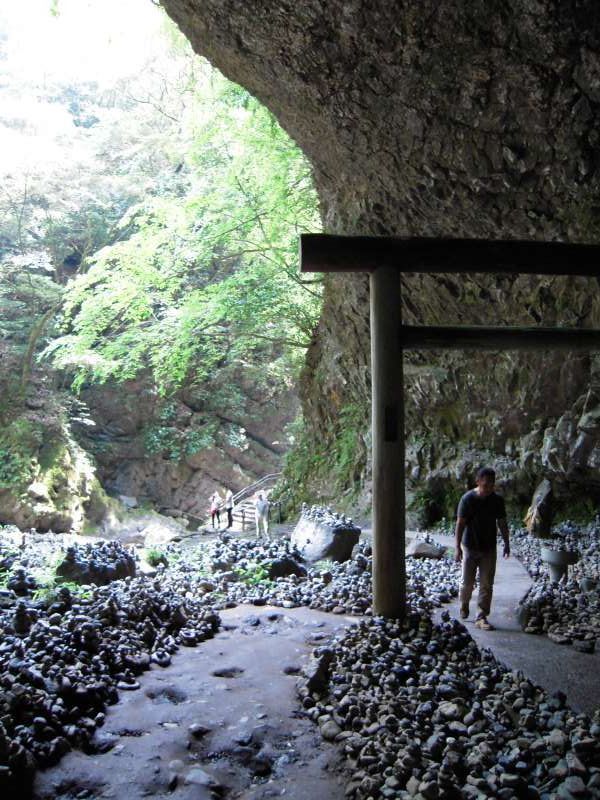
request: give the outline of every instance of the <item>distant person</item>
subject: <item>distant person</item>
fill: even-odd
[[[228,521],[227,526],[228,529],[233,526],[233,513],[234,503],[232,490],[228,489],[225,496],[224,507],[227,513],[227,517]]]
[[[495,471],[488,466],[478,470],[476,477],[476,488],[464,494],[459,502],[455,535],[455,560],[462,563],[462,577],[459,597],[461,618],[466,619],[469,614],[469,605],[473,591],[477,572],[479,579],[478,610],[475,625],[482,630],[493,630],[494,626],[487,619],[490,612],[496,566],[496,549],[497,527],[500,531],[504,542],[503,557],[508,558],[510,554],[509,536],[504,499],[495,493]]]
[[[259,492],[254,504],[255,508],[255,514],[256,532],[257,536],[264,536],[267,540],[269,537],[269,522],[268,518],[269,510],[269,503],[264,494],[264,492]]]
[[[217,521],[217,524],[220,528],[220,511],[222,503],[222,499],[216,490],[210,497],[210,513],[211,517],[212,527],[215,528],[215,516]]]

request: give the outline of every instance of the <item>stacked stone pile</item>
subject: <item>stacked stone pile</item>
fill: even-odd
[[[3,542],[0,542],[0,571],[3,572],[12,569],[19,557],[19,552]]]
[[[587,526],[578,526],[571,522],[565,522],[553,528],[554,536],[550,539],[538,539],[529,535],[525,529],[516,530],[511,535],[511,540],[514,552],[525,565],[530,575],[534,578],[548,576],[548,571],[541,558],[541,547],[549,547],[556,549],[577,550],[581,556],[578,562],[569,568],[569,575],[578,581],[587,576],[600,581],[600,527],[597,523]]]
[[[46,608],[22,600],[0,612],[0,789],[9,793],[31,782],[35,768],[55,763],[72,747],[101,748],[107,744],[101,737],[91,740],[97,728],[103,724],[106,705],[116,702],[118,691],[139,688],[136,677],[155,663],[165,668],[180,645],[193,646],[212,636],[219,626],[219,617],[210,606],[176,588],[175,581],[164,582],[131,578],[94,589],[89,599],[74,598],[64,586],[55,601]]]
[[[567,708],[562,693],[551,697],[520,674],[507,671],[486,651],[479,651],[462,624],[443,613],[441,625],[432,624],[429,602],[413,598],[412,608],[405,623],[377,618],[362,621],[329,647],[317,648],[298,690],[304,709],[318,725],[323,738],[341,744],[353,776],[345,791],[348,798],[416,798],[422,800],[441,798],[551,798],[600,797],[600,724]]]
[[[12,572],[7,582],[7,589],[11,592],[18,596],[27,596],[31,594],[36,590],[38,585],[35,577],[27,573],[26,569],[22,567],[16,567]]]
[[[117,700],[118,692],[139,687],[137,676],[154,664],[167,667],[180,645],[192,646],[213,635],[219,624],[217,610],[240,602],[269,603],[288,608],[303,605],[336,613],[371,614],[371,549],[362,543],[351,561],[304,566],[298,553],[287,543],[264,543],[225,536],[204,548],[188,551],[173,543],[167,549],[169,567],[158,566],[155,579],[144,576],[114,580],[104,586],[88,585],[83,593],[73,594],[66,585],[37,597],[30,572],[42,569],[45,560],[55,561],[61,547],[51,543],[43,557],[34,538],[10,562],[9,578],[21,592],[7,591],[0,609],[0,790],[11,792],[30,783],[35,769],[55,763],[73,746],[90,751],[111,747],[111,738],[96,731],[103,723],[106,706]],[[448,601],[457,593],[457,568],[450,560],[411,560],[407,566],[409,590],[414,601],[426,602],[428,608]],[[81,562],[91,575],[90,564],[115,563],[124,553],[116,542],[74,547],[65,562]]]
[[[98,543],[82,545],[73,545],[67,548],[64,560],[56,567],[56,575],[65,580],[81,584],[88,584],[105,585],[114,580],[136,576],[136,565],[135,560],[129,551],[116,541],[107,541]]]
[[[345,515],[335,511],[330,507],[323,507],[314,505],[309,506],[303,502],[301,510],[301,517],[319,524],[325,525],[335,530],[339,530],[349,532],[356,532],[360,533],[360,528],[354,524],[353,520]]]
[[[225,606],[234,603],[270,604],[287,608],[302,606],[342,614],[371,614],[372,577],[372,551],[368,544],[360,543],[352,559],[343,563],[330,562],[305,567],[301,572],[268,580],[266,576],[273,562],[291,560],[301,565],[301,556],[286,542],[264,544],[255,540],[231,539],[225,536],[207,548],[206,562],[212,571],[208,579],[196,575],[198,568],[190,558],[179,559],[178,568],[189,573],[193,584],[204,586],[204,590],[227,598],[221,601]],[[459,568],[449,559],[410,559],[407,563],[407,582],[411,590],[430,599],[437,607],[448,602],[458,593]],[[253,567],[263,567],[266,578],[251,585],[239,576]]]
[[[551,540],[541,540],[533,538],[524,531],[517,531],[512,535],[513,551],[522,560],[534,582],[518,609],[519,622],[525,632],[535,634],[547,633],[552,640],[559,644],[570,645],[583,652],[593,653],[600,633],[600,594],[597,587],[589,591],[583,589],[588,579],[597,580],[600,573],[600,528],[596,524],[586,527],[580,527],[569,522],[555,528],[556,537]],[[550,545],[580,552],[580,560],[569,568],[569,578],[566,582],[551,583],[548,568],[541,558],[541,547]]]
[[[54,542],[48,537],[39,537],[41,541],[38,545],[37,537],[31,536],[27,543],[16,548],[0,540],[0,573],[7,572],[6,586],[8,590],[19,596],[29,597],[44,584],[35,574],[44,573],[46,578],[85,585],[89,584],[104,585],[116,580],[136,576],[136,560],[130,551],[117,541],[105,541],[82,544],[71,544],[64,549],[59,539]],[[48,565],[58,562],[52,575]]]

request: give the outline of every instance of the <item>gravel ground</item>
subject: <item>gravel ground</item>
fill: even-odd
[[[137,559],[137,576],[113,581],[104,586],[38,588],[47,580],[48,566],[63,560],[68,543],[70,564],[80,564],[83,574],[115,574],[133,553],[118,542],[108,545],[48,537],[21,542],[13,530],[0,535],[0,567],[10,588],[0,592],[0,787],[9,792],[31,786],[36,769],[56,764],[72,747],[92,754],[109,746],[98,731],[104,725],[107,709],[122,693],[137,689],[146,670],[168,667],[180,648],[199,645],[219,632],[221,614],[239,604],[329,612],[340,617],[355,616],[361,621],[331,644],[317,647],[298,689],[302,709],[317,724],[324,739],[341,745],[354,776],[344,790],[349,797],[547,797],[600,797],[600,729],[596,720],[568,709],[562,694],[551,696],[518,673],[509,671],[476,645],[465,627],[445,614],[436,625],[433,612],[457,597],[459,568],[449,559],[409,559],[407,565],[409,611],[404,624],[373,618],[371,606],[371,548],[362,542],[349,563],[304,565],[283,537],[268,544],[223,534],[197,546],[192,539],[163,546],[155,569]],[[539,543],[515,531],[512,545],[530,571],[534,584],[522,607],[530,612],[525,626],[572,642],[595,642],[598,627],[596,594],[580,592],[580,579],[598,574],[599,528],[566,526],[557,542],[578,548],[583,555],[565,586],[552,586],[539,556]]]

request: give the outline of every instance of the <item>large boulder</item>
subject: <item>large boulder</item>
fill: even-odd
[[[543,479],[537,487],[535,491],[529,508],[525,518],[525,523],[528,530],[532,535],[542,538],[551,536],[551,527],[553,515],[553,491],[551,482],[547,479]]]
[[[292,546],[296,548],[304,559],[312,562],[327,558],[340,562],[350,560],[354,546],[358,543],[361,531],[351,520],[327,510],[313,506],[311,509],[304,508],[300,518],[292,534],[291,541]]]
[[[434,558],[438,559],[442,557],[446,551],[446,546],[437,543],[429,537],[423,538],[419,537],[415,537],[408,540],[406,546],[405,553],[407,557],[422,558]]]

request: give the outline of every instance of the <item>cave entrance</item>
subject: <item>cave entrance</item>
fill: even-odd
[[[301,235],[301,272],[370,272],[371,371],[372,385],[373,571],[373,613],[393,618],[404,617],[406,601],[405,534],[405,452],[403,350],[440,348],[492,350],[531,349],[600,350],[600,330],[530,327],[440,326],[436,327],[402,325],[400,273],[494,273],[585,276],[600,277],[600,246],[526,241],[501,241],[383,237],[337,236],[321,234]]]

